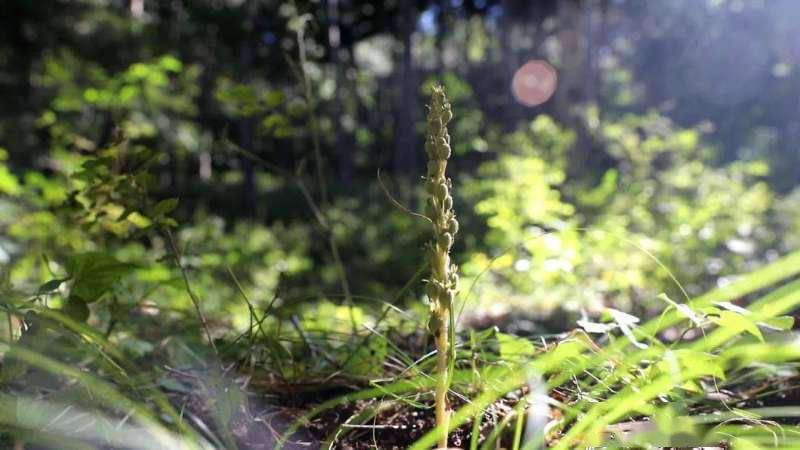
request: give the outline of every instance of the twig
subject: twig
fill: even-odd
[[[9,344],[13,343],[14,337],[14,329],[12,315],[10,309],[7,309],[6,312],[7,317],[8,335],[8,340]]]
[[[379,325],[385,319],[392,308],[393,304],[397,302],[411,287],[428,267],[427,263],[422,263],[410,280],[401,288],[391,301],[384,309],[374,324],[376,329]],[[368,333],[355,348],[350,353],[342,365],[346,366],[357,353],[358,350],[366,344],[370,337]]]
[[[188,274],[181,261],[181,256],[172,233],[168,228],[164,228],[172,251],[173,258],[182,275],[186,291],[190,298],[194,306],[199,319],[209,342],[216,355],[220,356],[215,344],[206,318],[202,311],[199,299],[192,289]]]
[[[318,220],[326,232],[329,245],[339,277],[345,300],[348,305],[351,327],[354,334],[358,331],[353,311],[354,305],[344,265],[341,259],[339,249],[324,213],[329,205],[326,182],[324,176],[324,171],[319,132],[319,126],[316,114],[316,103],[311,90],[311,86],[306,68],[308,62],[304,37],[306,23],[311,19],[309,15],[295,18],[300,21],[295,29],[298,45],[299,68],[295,72],[300,82],[307,105],[307,116],[311,130],[311,136],[317,182],[319,184],[320,196],[322,208],[317,207],[313,200],[297,177],[299,187]],[[291,59],[287,57],[291,67]],[[298,171],[303,168],[299,166]]]
[[[296,28],[297,39],[298,43],[298,53],[300,68],[299,73],[302,87],[307,106],[307,115],[311,129],[312,144],[315,160],[317,180],[319,184],[321,200],[324,206],[328,203],[327,190],[324,178],[323,167],[323,160],[321,154],[321,148],[319,140],[319,134],[317,118],[315,112],[315,102],[311,91],[311,87],[306,69],[307,61],[305,41],[304,37],[305,23]],[[308,21],[305,17],[303,20]]]
[[[351,325],[355,333],[357,328],[352,311],[353,304],[353,300],[345,268],[341,258],[338,246],[335,242],[329,222],[323,211],[317,204],[307,186],[303,181],[302,174],[304,166],[304,160],[300,163],[294,173],[285,170],[275,165],[255,154],[240,147],[232,142],[226,141],[230,149],[242,155],[285,178],[286,180],[295,184],[309,207],[315,219],[326,235],[342,290],[345,300],[351,310],[350,315]]]
[[[257,314],[254,307],[250,301],[248,297],[235,274],[230,267],[226,267],[227,270],[233,281],[235,286],[247,305],[249,312],[249,324],[248,331],[250,342],[251,348],[253,344],[253,339],[254,317],[258,318]],[[261,322],[259,322],[259,329]]]
[[[326,360],[333,365],[338,369],[341,366],[334,359],[323,350],[317,348],[313,345],[303,329],[301,324],[295,314],[290,317],[290,321],[300,336],[304,344],[312,353],[318,353]]]
[[[396,425],[381,425],[375,424],[371,425],[365,424],[349,424],[345,423],[340,426],[344,428],[363,429],[377,429],[375,430],[384,429],[406,429],[408,426]]]
[[[278,298],[277,291],[265,310],[263,315],[261,317],[257,317],[257,319],[254,323],[254,326],[258,327],[258,329],[266,340],[267,335],[262,326],[263,323],[269,315],[275,302],[276,302]],[[229,342],[225,348],[229,348],[238,342],[243,337],[249,333],[249,330],[238,335],[236,338]]]
[[[409,215],[416,217],[421,218],[429,222],[429,223],[433,223],[431,219],[425,215],[414,212],[400,203],[399,201],[394,198],[385,186],[381,178],[380,173],[380,169],[378,169],[377,174],[377,179],[380,187],[389,201],[397,208],[403,212]]]

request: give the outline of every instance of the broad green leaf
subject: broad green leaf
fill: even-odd
[[[706,293],[692,301],[693,305],[705,306],[717,302],[729,301],[735,299],[764,288],[773,284],[779,281],[800,273],[800,251],[790,254],[768,265],[747,274],[738,279],[733,283],[721,288],[716,289]]]
[[[159,223],[164,226],[173,228],[177,228],[178,226],[178,222],[173,219],[168,217],[160,220]]]
[[[758,324],[774,330],[783,331],[791,330],[794,325],[795,321],[794,317],[788,316],[779,316],[777,317],[769,318],[758,322]]]
[[[695,374],[708,375],[725,380],[724,368],[719,363],[719,358],[711,354],[688,349],[680,349],[672,351],[677,357],[679,362],[684,370],[690,371]]]
[[[107,254],[100,252],[91,252],[75,255],[66,263],[66,269],[73,281],[71,288],[71,294],[88,302],[96,301],[107,292],[111,290],[118,280],[132,271],[135,266],[131,264],[122,262]]]
[[[46,294],[54,291],[58,289],[62,283],[68,280],[68,277],[63,279],[56,279],[50,280],[39,287],[37,291],[38,295]]]
[[[177,379],[165,376],[158,380],[158,384],[162,387],[169,390],[176,392],[187,394],[192,392],[192,387],[186,385]]]
[[[284,101],[285,97],[284,93],[279,90],[268,90],[265,95],[265,103],[268,108],[274,108],[280,105]]]
[[[22,191],[21,187],[15,175],[4,165],[0,165],[0,193],[5,194],[12,196],[17,195]]]
[[[710,319],[715,323],[722,328],[727,328],[737,333],[745,331],[751,334],[762,341],[764,340],[763,336],[755,321],[744,315],[730,311],[721,311],[719,317],[715,317]]]
[[[702,387],[695,381],[693,380],[692,380],[684,382],[681,386],[681,388],[685,390],[696,394],[703,393],[704,391]]]
[[[161,201],[154,207],[153,214],[155,216],[159,216],[167,214],[171,212],[178,206],[179,200],[176,198],[166,199]]]
[[[497,333],[497,339],[499,343],[501,357],[506,360],[513,361],[523,361],[534,355],[536,351],[536,349],[532,342],[526,339],[503,333]]]
[[[368,340],[365,344],[358,347],[355,351],[355,355],[350,357],[345,370],[352,374],[364,376],[371,376],[382,373],[382,365],[388,354],[388,346],[386,340],[380,337],[376,337]]]
[[[63,314],[78,322],[85,322],[88,318],[90,314],[90,311],[85,301],[80,298],[71,295],[70,297],[62,308]]]

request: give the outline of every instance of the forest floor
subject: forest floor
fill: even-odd
[[[294,423],[303,423],[285,443],[284,448],[290,450],[329,448],[349,450],[384,449],[406,449],[436,425],[430,395],[420,394],[413,403],[386,397],[355,400],[328,409],[308,421],[303,421],[303,415],[324,402],[371,387],[369,383],[337,375],[321,378],[298,378],[288,381],[265,372],[254,372],[230,363],[223,369],[222,378],[228,381],[220,385],[220,375],[209,374],[206,370],[168,370],[170,382],[162,383],[176,405],[187,414],[195,426],[209,436],[222,436],[214,421],[221,409],[230,408],[229,436],[240,449],[272,450]],[[708,398],[702,414],[709,414],[734,408],[759,408],[800,405],[800,377],[796,374],[787,374],[741,383],[736,390],[723,390]],[[485,409],[479,429],[479,442],[484,442],[528,391],[524,389],[510,392]],[[608,432],[627,434],[649,429],[653,425],[645,418],[633,418],[609,428]],[[450,445],[455,448],[469,448],[473,424],[470,420],[450,433]],[[456,394],[451,399],[453,409],[457,409],[470,400]],[[500,434],[499,448],[510,448],[510,432]],[[572,399],[564,397],[564,391],[557,390],[547,393],[552,397],[567,403]],[[797,425],[798,419],[792,417],[776,419],[775,423]],[[559,412],[551,409],[549,420],[557,420]],[[220,405],[230,398],[235,399],[228,405]],[[728,448],[723,441],[720,446],[707,448]],[[554,442],[560,435],[553,435],[548,438]],[[397,345],[407,344],[411,339],[405,339]]]

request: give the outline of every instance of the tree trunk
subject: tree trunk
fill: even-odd
[[[349,188],[352,182],[354,167],[354,160],[353,156],[356,144],[352,130],[345,130],[342,124],[342,118],[347,114],[355,114],[350,103],[355,94],[350,82],[347,78],[346,64],[341,55],[346,50],[341,48],[341,32],[339,22],[339,0],[328,0],[328,42],[331,59],[334,63],[334,80],[336,88],[336,104],[338,108],[337,114],[333,114],[334,122],[334,128],[336,136],[335,150],[338,160],[338,173],[340,181]],[[347,48],[351,61],[353,54],[351,49]]]
[[[417,101],[412,54],[412,37],[417,15],[416,9],[411,2],[401,2],[399,17],[400,23],[399,29],[403,40],[403,48],[399,68],[396,73],[398,90],[395,105],[393,168],[397,176],[413,174],[418,172],[417,156],[423,154],[417,146],[418,140],[417,134],[414,129],[414,112],[417,107]]]

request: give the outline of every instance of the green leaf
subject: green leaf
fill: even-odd
[[[688,349],[673,350],[683,368],[687,371],[696,374],[708,375],[725,380],[724,368],[720,365],[716,356],[708,353],[696,351]]]
[[[177,228],[178,226],[178,222],[173,219],[168,217],[166,218],[162,218],[159,222],[160,225],[171,228]]]
[[[0,165],[0,193],[6,194],[11,196],[15,196],[21,193],[22,189],[15,175],[4,165]]]
[[[762,341],[764,340],[763,336],[756,323],[756,322],[742,314],[730,311],[721,311],[719,317],[712,318],[712,321],[722,328],[727,328],[737,333],[745,331]]]
[[[167,214],[171,212],[178,206],[179,200],[176,198],[169,198],[171,199],[166,199],[159,202],[154,208],[153,215],[155,216],[159,216]]]
[[[39,295],[50,293],[58,289],[63,282],[69,280],[69,278],[62,279],[56,279],[50,280],[43,284],[38,288],[37,293]]]
[[[267,90],[265,97],[266,106],[270,108],[274,108],[280,105],[284,101],[285,97],[284,93],[279,90]]]
[[[779,281],[800,273],[800,251],[789,254],[768,265],[753,271],[740,278],[735,282],[724,287],[712,290],[692,301],[692,306],[707,306],[715,302],[722,302],[741,297],[766,287]]]
[[[187,394],[192,392],[192,387],[186,385],[180,381],[173,378],[168,377],[164,377],[158,380],[158,384],[162,387],[169,390],[176,392]]]
[[[348,358],[349,362],[345,368],[346,371],[353,374],[367,376],[379,374],[382,372],[382,365],[388,354],[388,348],[387,341],[382,338],[373,338],[363,345],[359,346],[353,356]]]
[[[81,298],[71,295],[70,297],[62,308],[63,313],[70,318],[78,322],[85,322],[88,318],[90,314],[90,311],[86,303]]]
[[[499,343],[501,359],[511,361],[517,361],[521,362],[527,360],[535,354],[536,348],[532,342],[526,339],[503,333],[497,333],[497,339]]]
[[[779,316],[777,317],[769,318],[758,322],[758,324],[774,330],[783,331],[787,331],[792,329],[795,321],[793,317],[789,316]]]
[[[88,302],[96,301],[107,292],[111,290],[116,282],[135,268],[132,264],[121,262],[107,254],[99,252],[92,252],[74,255],[67,263],[66,268],[73,281],[71,288],[71,294]]]
[[[120,341],[119,345],[121,350],[135,358],[140,358],[150,353],[154,350],[155,347],[152,343],[129,336],[125,339]]]
[[[116,220],[117,222],[121,222],[127,219],[129,216],[135,212],[134,210],[127,208],[126,208],[123,212]]]

